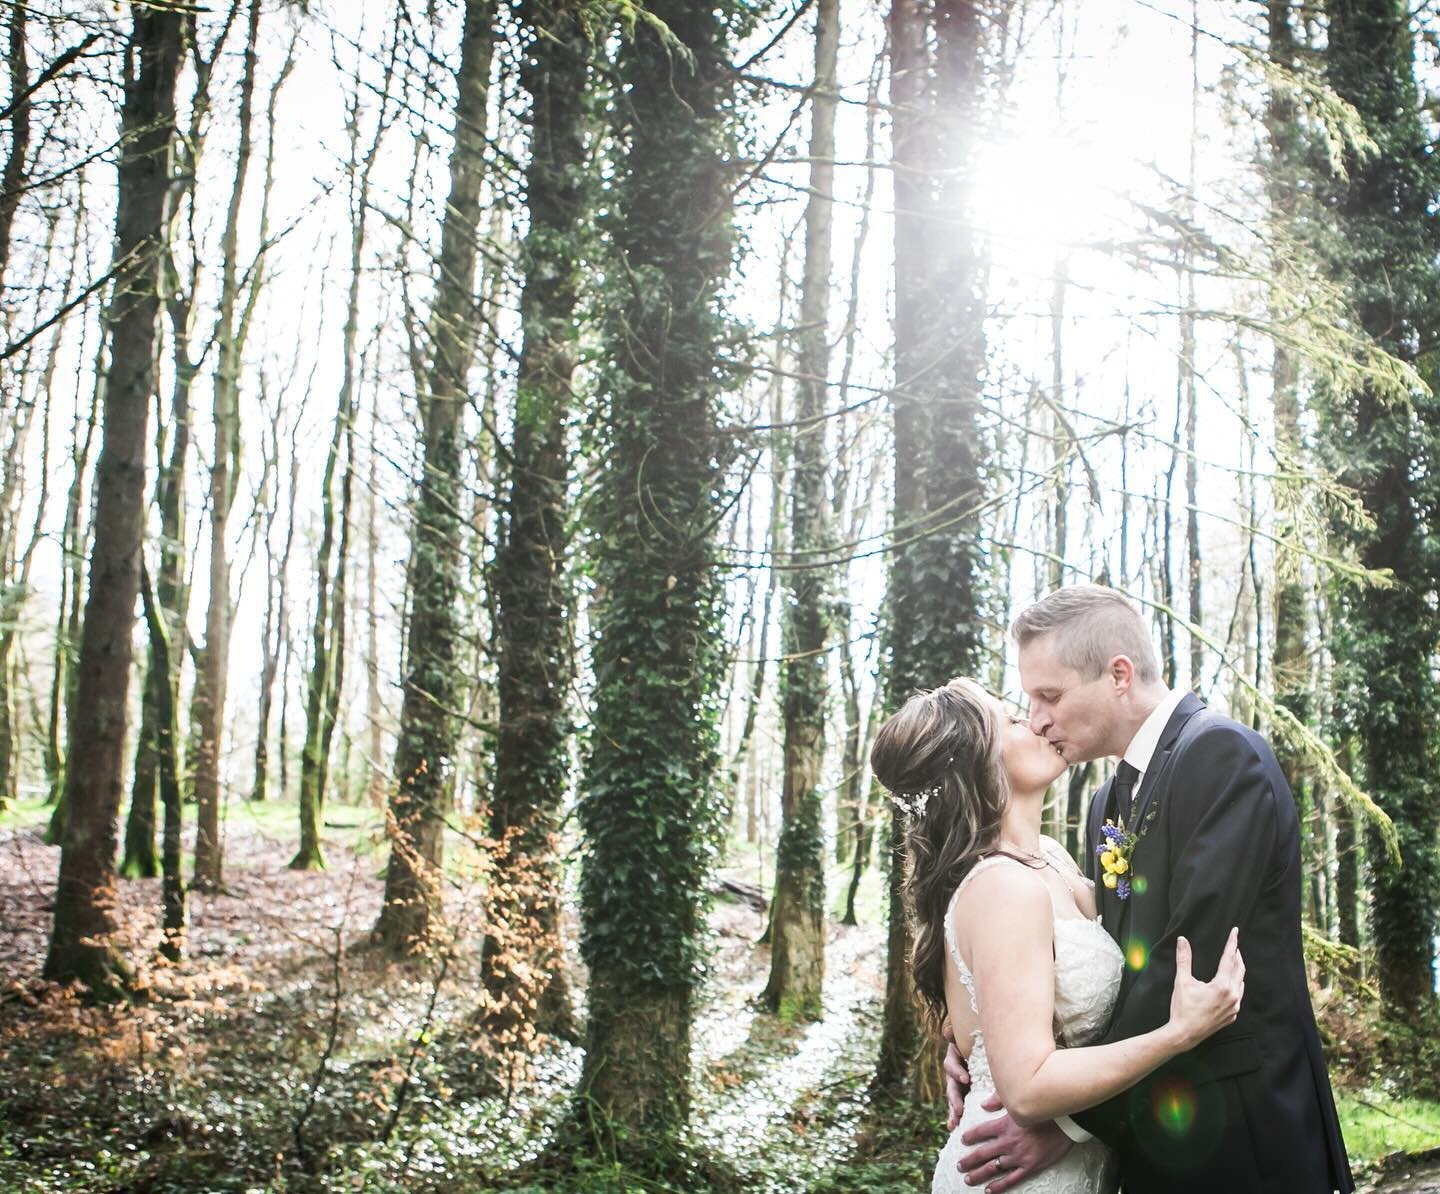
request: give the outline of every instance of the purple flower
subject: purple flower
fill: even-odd
[[[1118,881],[1116,887],[1116,895],[1122,901],[1128,899],[1131,893],[1131,885],[1128,878],[1122,876]]]

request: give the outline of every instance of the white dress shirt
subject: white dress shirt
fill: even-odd
[[[1138,792],[1145,773],[1150,766],[1164,730],[1176,708],[1186,694],[1185,690],[1168,690],[1166,695],[1141,725],[1124,752],[1123,759],[1131,764],[1140,774],[1136,781],[1135,791]]]

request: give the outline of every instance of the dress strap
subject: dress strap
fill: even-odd
[[[944,926],[944,935],[948,951],[956,966],[959,977],[968,994],[972,1011],[978,1016],[979,1012],[973,977],[960,953],[953,929],[951,914],[955,902],[968,884],[978,873],[1002,862],[1022,866],[1026,864],[1005,855],[991,855],[978,860],[962,879],[947,904]]]

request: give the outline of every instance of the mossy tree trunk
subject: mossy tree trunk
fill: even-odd
[[[573,5],[538,0],[520,6],[519,15],[535,33],[520,67],[521,84],[530,97],[530,156],[525,179],[529,224],[521,254],[527,277],[521,299],[522,331],[514,436],[509,457],[509,495],[493,576],[497,607],[499,715],[492,791],[491,836],[504,843],[492,886],[491,916],[500,928],[487,951],[484,980],[496,1030],[524,1031],[511,1022],[534,1000],[534,1026],[571,1037],[576,1031],[560,944],[560,876],[556,835],[569,777],[567,694],[573,675],[567,560],[570,539],[565,494],[569,469],[569,429],[577,409],[572,390],[580,267],[592,247],[586,224],[586,89],[591,47]]]
[[[192,350],[196,307],[208,258],[199,245],[196,221],[176,219],[189,236],[188,269],[182,276],[175,245],[167,241],[162,260],[162,290],[170,332],[171,380],[171,414],[155,428],[155,453],[158,464],[154,497],[160,520],[158,572],[154,577],[154,595],[165,618],[172,672],[169,681],[172,693],[179,693],[181,669],[188,638],[186,569],[190,554],[187,533],[186,481],[191,437],[191,395],[202,364]],[[163,678],[154,671],[153,644],[149,647],[142,689],[121,874],[132,879],[160,875],[162,863],[156,852],[156,802],[159,795],[158,706]],[[191,46],[193,81],[186,128],[177,134],[173,146],[175,180],[171,197],[177,211],[193,203],[213,110],[211,83],[242,1],[233,0],[208,53]],[[183,750],[178,737],[174,745],[183,789],[186,785],[186,760],[193,762],[193,751]],[[204,708],[202,682],[195,707]]]
[[[792,454],[790,570],[784,575],[787,588],[782,695],[784,732],[782,774],[782,828],[776,856],[776,880],[770,925],[771,969],[761,1000],[784,1018],[814,1019],[821,1016],[825,933],[825,861],[821,782],[827,695],[827,567],[822,566],[830,541],[826,484],[826,380],[829,368],[828,325],[835,150],[836,70],[839,36],[839,0],[819,0],[817,6],[809,154],[811,163],[798,339],[796,425]]]
[[[178,731],[177,704],[171,684],[167,681],[155,695],[157,726],[155,750],[157,758],[157,784],[164,813],[162,856],[162,931],[161,954],[170,961],[178,961],[183,953],[186,924],[186,890],[181,871],[182,806],[178,760]],[[164,612],[153,592],[149,574],[141,558],[141,596],[156,676],[171,676],[169,631],[165,624]]]
[[[893,533],[897,541],[889,581],[888,706],[893,709],[918,690],[942,684],[953,675],[978,674],[984,643],[984,608],[978,514],[984,493],[978,465],[984,451],[980,388],[984,365],[983,261],[968,220],[973,180],[965,165],[982,107],[982,17],[976,5],[960,0],[894,0],[890,16],[891,88],[895,174],[895,388],[893,399],[895,458]],[[934,1104],[941,1099],[938,1049],[918,1038],[908,965],[910,935],[901,896],[903,825],[897,816],[891,818],[887,976],[877,1083],[894,1087],[910,1074],[915,1098]]]
[[[688,1117],[691,1026],[710,869],[725,814],[717,792],[718,714],[726,651],[721,618],[723,587],[715,558],[723,475],[734,448],[719,428],[717,359],[726,327],[718,306],[733,254],[726,106],[731,84],[728,41],[743,21],[738,3],[699,5],[659,0],[646,7],[686,49],[684,55],[642,20],[619,51],[614,134],[617,155],[608,205],[612,248],[603,295],[606,363],[594,428],[594,458],[603,462],[590,508],[596,599],[592,612],[593,718],[580,812],[587,848],[581,880],[582,954],[590,973],[587,1045],[581,1082],[585,1122],[605,1122],[607,1137],[636,1158],[653,1157],[660,1142],[673,1140]]]
[[[440,911],[439,871],[442,861],[444,819],[452,799],[457,740],[456,714],[463,690],[456,651],[460,627],[461,542],[463,530],[461,413],[468,398],[467,376],[474,356],[478,325],[475,308],[476,249],[485,161],[485,114],[494,38],[495,7],[492,0],[467,0],[456,80],[457,96],[454,136],[449,162],[450,189],[442,225],[439,271],[429,330],[431,358],[427,374],[419,379],[423,445],[422,472],[414,498],[414,523],[409,570],[410,611],[405,656],[406,671],[389,809],[390,851],[380,929],[387,955],[402,958],[427,944]]]
[[[110,354],[96,482],[93,549],[78,664],[79,699],[72,705],[64,801],[68,809],[62,840],[53,929],[44,972],[48,980],[80,980],[98,995],[128,981],[126,966],[109,939],[114,931],[115,859],[133,629],[138,591],[149,408],[153,391],[161,251],[169,216],[171,142],[175,126],[175,93],[186,19],[177,8],[136,7],[126,54],[115,246],[118,271],[108,316]]]
[[[325,862],[320,835],[330,737],[326,720],[330,711],[330,692],[335,683],[336,636],[334,622],[335,604],[332,587],[332,560],[335,555],[335,475],[344,449],[346,428],[353,416],[353,382],[348,377],[340,396],[322,478],[321,495],[321,535],[317,551],[315,605],[311,628],[312,652],[310,672],[306,682],[305,735],[301,756],[299,800],[300,837],[296,855],[291,860],[288,868],[299,870],[325,869]]]

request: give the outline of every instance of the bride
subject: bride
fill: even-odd
[[[1059,843],[1040,835],[1042,798],[1067,765],[1057,751],[975,682],[960,679],[909,700],[880,730],[871,755],[874,774],[912,815],[906,838],[908,867],[904,890],[915,931],[911,973],[924,1018],[936,1038],[948,1020],[972,1078],[964,1114],[938,1157],[931,1194],[974,1190],[958,1169],[963,1133],[994,1114],[981,1105],[995,1093],[1016,1122],[1035,1123],[1085,1109],[1125,1090],[1164,1063],[1235,1020],[1243,993],[1244,966],[1233,930],[1213,982],[1203,983],[1191,977],[1189,943],[1180,938],[1169,1021],[1153,1031],[1113,1043],[1084,1047],[1101,1036],[1113,1010],[1124,964],[1122,952],[1098,920],[1093,887]],[[1073,1147],[1059,1163],[1012,1188],[1034,1194],[1110,1194],[1116,1186],[1111,1157],[1097,1139]],[[977,1182],[993,1181],[1004,1173],[987,1166]]]

